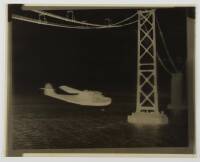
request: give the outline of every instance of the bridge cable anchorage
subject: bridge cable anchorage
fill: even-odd
[[[171,56],[170,56],[168,48],[164,37],[163,33],[161,29],[157,18],[156,17],[156,22],[158,27],[159,33],[163,44],[164,48],[169,60],[175,71],[176,72],[178,72],[178,70]]]
[[[44,21],[42,20],[38,20],[31,18],[26,17],[17,15],[15,14],[13,14],[12,17],[14,19],[27,22],[32,23],[43,25],[50,26],[65,28],[78,29],[100,29],[115,28],[119,28],[131,25],[136,23],[137,21],[138,20],[131,22],[129,22],[129,23],[116,26],[110,26],[112,25],[107,26],[97,27],[81,26],[71,26],[63,24],[59,24],[51,22]]]
[[[30,10],[33,12],[40,14],[46,15],[46,16],[61,20],[76,24],[84,25],[87,26],[96,27],[100,27],[117,26],[120,24],[120,26],[122,22],[127,22],[125,21],[129,20],[137,15],[137,12],[129,17],[125,19],[124,19],[112,24],[106,25],[91,23],[80,21],[73,19],[67,18],[57,15],[47,12],[43,11],[35,10]]]

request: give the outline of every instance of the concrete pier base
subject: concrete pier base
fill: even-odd
[[[163,112],[159,113],[161,112],[135,112],[128,116],[128,122],[132,124],[141,125],[161,125],[168,124],[168,118]]]
[[[183,96],[182,98],[183,94],[182,95],[183,91],[183,87],[182,82],[183,74],[181,73],[176,73],[172,75],[171,82],[171,102],[167,107],[168,109],[177,111],[178,110],[182,110],[186,108],[183,103]]]

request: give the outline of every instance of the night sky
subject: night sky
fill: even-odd
[[[16,20],[12,20],[13,24],[12,43],[12,67],[13,87],[16,93],[32,93],[37,92],[37,89],[43,87],[46,82],[50,82],[57,86],[64,84],[77,88],[84,89],[106,89],[115,91],[126,90],[135,91],[136,85],[136,71],[137,49],[137,25],[132,25],[125,27],[116,29],[86,30],[81,30],[44,26],[20,21]],[[171,9],[157,9],[156,14],[164,35],[171,55],[176,63],[179,69],[184,69],[186,54],[186,8],[175,8]],[[116,22],[131,15],[137,11],[134,9],[116,9],[104,10],[100,9],[98,10],[75,10],[75,18],[79,20],[87,20],[90,22],[105,24],[104,18],[112,18],[112,22]],[[160,91],[169,90],[170,77],[158,63],[158,83]],[[166,54],[163,49],[158,32],[157,33],[157,49],[167,67],[173,71]],[[22,11],[17,7],[9,13],[16,13],[22,15],[37,16],[27,11]],[[64,11],[53,11],[58,14],[64,15]]]

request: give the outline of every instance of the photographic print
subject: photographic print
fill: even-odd
[[[106,7],[96,6],[92,7],[54,6],[36,6],[16,4],[8,4],[8,103],[7,156],[21,156],[25,153],[125,153],[133,154],[138,153],[192,154],[194,151],[194,42],[195,7],[147,7],[143,6],[137,7]]]

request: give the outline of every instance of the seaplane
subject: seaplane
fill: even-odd
[[[105,97],[102,92],[98,91],[84,90],[79,90],[65,85],[59,86],[59,89],[67,93],[65,94],[57,94],[51,83],[46,83],[44,87],[45,88],[40,88],[44,90],[44,95],[47,96],[60,100],[70,103],[76,104],[84,106],[107,106],[111,104],[112,100],[110,97]]]

